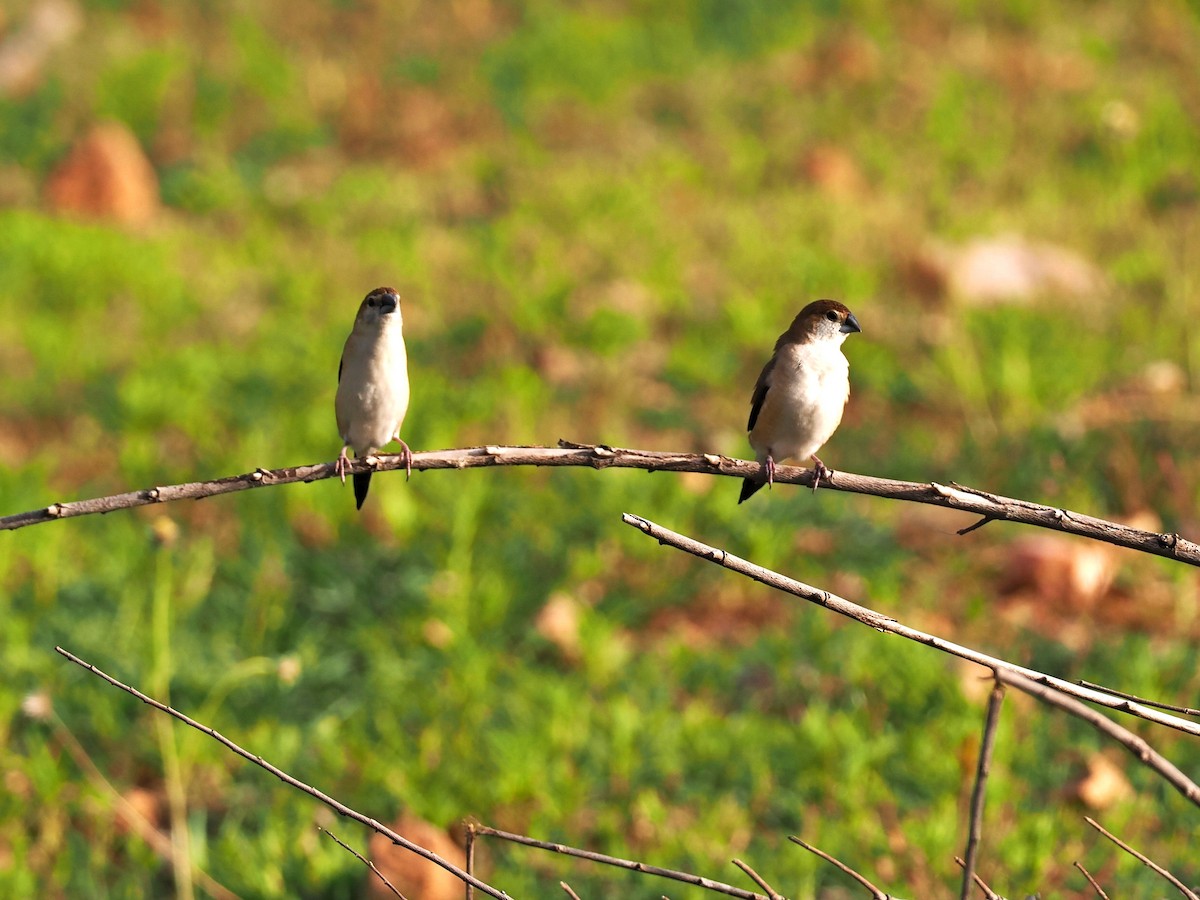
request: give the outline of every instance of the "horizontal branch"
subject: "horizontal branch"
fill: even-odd
[[[65,658],[112,685],[128,693],[157,710],[167,714],[214,739],[236,754],[266,770],[285,783],[306,793],[322,802],[343,816],[353,819],[390,839],[394,843],[445,869],[465,883],[498,900],[510,900],[508,895],[469,874],[434,852],[412,842],[375,820],[362,814],[251,753],[205,724],[201,723],[118,680],[59,646],[54,649]]]
[[[915,483],[835,471],[829,479],[822,479],[821,488],[933,505],[977,514],[982,518],[973,528],[990,521],[1016,522],[1089,538],[1200,566],[1200,545],[1173,533],[1154,533],[1062,509],[997,495],[955,484]],[[560,441],[558,447],[487,446],[414,453],[411,468],[416,471],[507,466],[620,468],[696,473],[737,478],[762,477],[760,463],[716,455],[638,450]],[[316,481],[336,476],[333,462],[270,470],[262,469],[208,481],[153,487],[94,499],[54,503],[40,509],[0,517],[0,531],[85,515],[100,514],[138,506],[201,498],[262,487]],[[406,467],[400,455],[383,455],[373,459],[373,465],[354,459],[351,471],[392,471]],[[775,482],[811,486],[813,470],[781,465],[775,473]]]
[[[751,563],[732,554],[667,529],[640,516],[624,514],[622,520],[665,545],[673,547],[736,572],[766,585],[809,601],[883,632],[897,635],[997,671],[1010,672],[1083,700],[1131,714],[1185,733],[1200,736],[1200,723],[1186,720],[1098,690],[1083,687],[1068,681],[1011,663],[905,625],[892,618],[828,592]]]

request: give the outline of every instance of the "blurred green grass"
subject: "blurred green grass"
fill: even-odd
[[[846,421],[824,456],[835,467],[893,477],[959,482],[1108,516],[1156,513],[1163,529],[1197,533],[1195,254],[1200,117],[1194,85],[1200,34],[1187,4],[921,2],[901,12],[879,3],[424,3],[374,6],[85,3],[85,36],[51,62],[32,92],[0,102],[0,159],[40,184],[88,123],[115,117],[135,132],[159,173],[166,210],[141,232],[54,216],[34,199],[0,208],[0,497],[7,513],[83,496],[334,457],[338,445],[331,408],[337,356],[358,300],[379,282],[403,294],[414,396],[404,435],[414,448],[572,440],[743,455],[747,394],[773,340],[807,299],[834,294],[854,308],[867,330],[848,344],[854,390]],[[1194,705],[1197,578],[1180,567],[1120,554],[1116,588],[1097,608],[1022,619],[999,596],[1004,546],[1016,535],[997,523],[968,537],[880,500],[778,489],[738,508],[735,484],[632,472],[494,470],[381,478],[362,516],[333,481],[34,528],[5,536],[0,575],[6,678],[0,688],[0,884],[6,894],[155,895],[172,891],[170,868],[117,826],[111,802],[64,751],[59,726],[20,713],[23,697],[42,691],[115,788],[163,791],[164,756],[150,713],[58,659],[55,643],[142,687],[169,663],[171,701],[287,770],[381,820],[403,808],[441,825],[471,814],[502,827],[735,880],[726,860],[739,855],[793,897],[814,896],[842,881],[785,840],[796,832],[904,895],[949,896],[983,711],[949,661],[837,622],[654,546],[619,524],[628,510],[1015,661]],[[1068,787],[1104,744],[1084,726],[1010,697],[990,787],[983,874],[1000,891],[1079,891],[1076,857],[1129,895],[1154,891],[1153,875],[1094,840]],[[195,862],[243,896],[355,896],[364,877],[356,862],[314,832],[322,811],[198,735],[176,735]],[[1012,232],[1070,247],[1097,263],[1110,288],[1093,296],[983,309],[929,296],[908,265],[926,242]],[[1127,767],[1135,793],[1099,816],[1110,829],[1194,881],[1195,812],[1153,778]],[[658,885],[495,846],[487,875],[515,896],[539,896],[564,875],[584,897],[650,895]],[[558,594],[580,606],[578,654],[565,654],[534,629],[539,611]],[[837,148],[858,172],[845,193],[814,177],[806,161],[821,147]],[[1187,772],[1200,760],[1189,740],[1155,731],[1147,736]],[[1148,365],[1172,362],[1183,383],[1163,397],[1142,387]],[[172,597],[167,644],[152,638],[155,595]]]

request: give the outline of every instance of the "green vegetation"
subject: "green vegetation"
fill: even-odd
[[[89,0],[82,37],[50,59],[38,85],[0,104],[0,513],[141,487],[335,458],[333,397],[338,354],[359,300],[379,283],[403,295],[414,395],[404,434],[413,449],[569,440],[744,456],[748,393],[775,337],[810,298],[843,298],[866,330],[847,344],[854,391],[845,423],[822,456],[834,468],[926,481],[956,481],[1109,517],[1153,514],[1163,530],[1200,534],[1200,336],[1196,328],[1200,187],[1200,23],[1183,0],[1071,2],[642,2],[184,3]],[[194,862],[241,896],[357,897],[363,867],[314,829],[325,823],[358,848],[368,837],[303,796],[61,660],[55,643],[165,699],[302,779],[384,821],[403,808],[442,826],[463,818],[738,882],[737,855],[794,898],[814,896],[843,877],[785,840],[796,832],[902,896],[949,896],[984,712],[973,675],[934,653],[848,624],[650,542],[619,522],[630,510],[958,641],[1060,675],[1199,706],[1200,583],[1191,569],[1120,551],[1113,587],[1090,606],[1061,595],[1002,592],[1015,527],[995,524],[959,539],[954,522],[887,501],[779,487],[738,508],[736,481],[617,471],[515,469],[377,476],[363,514],[334,480],[47,525],[0,536],[0,895],[165,896],[173,890],[172,868],[118,822],[112,798],[70,750],[69,731],[119,794],[182,795]],[[1078,858],[1117,896],[1162,895],[1156,876],[1106,844],[1081,821],[1086,812],[1192,884],[1200,880],[1198,811],[1078,722],[1010,695],[994,761],[980,873],[1006,896],[1079,892]],[[1108,285],[1077,299],[1051,291],[1027,304],[982,307],[931,291],[917,264],[928,245],[1010,233],[1070,248],[1098,265]],[[19,184],[42,184],[87,125],[122,120],[152,158],[166,209],[141,230],[59,216]],[[562,876],[584,897],[658,896],[661,884],[490,844],[484,876],[516,897],[552,897]],[[1097,814],[1071,788],[1102,749],[1122,765],[1135,791]],[[536,630],[538,611],[559,594],[579,604],[579,648],[566,652]],[[1173,732],[1137,729],[1188,773],[1200,774],[1200,746]],[[22,700],[40,692],[54,703],[50,720],[21,713]]]

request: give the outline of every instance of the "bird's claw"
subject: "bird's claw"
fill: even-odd
[[[350,468],[350,462],[347,456],[345,447],[343,447],[339,456],[335,462],[335,474],[339,476],[342,484],[344,485],[346,481],[346,476]]]
[[[398,438],[400,444],[402,449],[401,455],[405,465],[406,477],[406,481],[411,479],[413,456],[412,452],[406,442]]]
[[[833,473],[815,454],[811,457],[815,464],[812,490],[816,492],[822,479],[829,481],[832,477]]]

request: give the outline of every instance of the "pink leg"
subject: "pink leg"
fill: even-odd
[[[776,470],[776,464],[772,455],[768,454],[765,463],[767,478],[766,482],[768,487],[772,487]]]
[[[403,449],[401,454],[405,464],[406,474],[406,481],[411,478],[413,456],[412,452],[405,441],[397,437],[397,439]]]
[[[344,444],[342,448],[339,456],[335,462],[335,472],[340,478],[343,485],[345,484],[347,474],[350,467],[350,463],[346,452],[347,448]]]
[[[833,474],[832,470],[828,469],[822,461],[814,453],[811,458],[815,463],[814,472],[813,491],[816,491],[822,478],[829,480]]]

